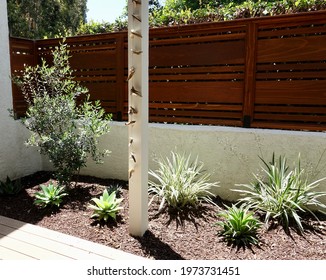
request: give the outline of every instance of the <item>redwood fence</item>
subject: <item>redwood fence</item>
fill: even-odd
[[[235,126],[244,127],[326,131],[326,10],[292,15],[259,18],[152,29],[150,31],[149,56],[149,118],[152,122]],[[115,120],[128,120],[127,55],[127,31],[107,34],[67,38],[72,57],[70,61],[76,79],[89,89],[92,100],[99,99],[106,111],[112,113]],[[54,46],[58,45],[59,39],[50,39],[33,41],[24,39],[10,38],[12,73],[19,73],[25,65],[36,65],[41,57],[49,58]],[[19,89],[13,86],[13,105],[18,117],[24,114],[26,107]]]

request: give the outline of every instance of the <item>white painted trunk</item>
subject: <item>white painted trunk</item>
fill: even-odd
[[[142,236],[147,229],[148,225],[148,1],[142,0],[129,0],[128,5],[128,66],[129,70],[128,81],[129,95],[128,99],[129,113],[129,120],[127,124],[129,131],[129,210],[130,234],[134,236]]]

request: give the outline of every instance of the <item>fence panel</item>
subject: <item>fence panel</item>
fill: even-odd
[[[37,54],[35,48],[34,42],[30,40],[21,39],[17,38],[10,38],[10,51],[11,67],[11,71],[13,76],[19,76],[23,71],[25,66],[35,66],[37,63],[36,56]],[[20,117],[24,116],[27,108],[27,106],[22,96],[21,92],[19,88],[16,84],[12,83],[13,108],[16,117]]]
[[[206,25],[200,29],[184,31],[184,28],[178,28],[170,29],[170,32],[159,32],[154,30],[150,37],[150,63],[149,76],[150,108],[149,113],[151,121],[171,123],[204,124],[218,124],[238,126],[242,126],[242,107],[244,87],[245,52],[245,28],[243,24],[233,25],[219,27]]]
[[[318,130],[326,130],[326,19],[325,15],[321,18],[317,13],[317,17],[313,19],[309,17],[300,16],[300,21],[277,22],[273,25],[272,21],[265,24],[265,22],[258,23],[257,62],[256,85],[254,111],[252,127],[259,127]]]
[[[228,22],[210,23],[151,29],[149,47],[149,121],[154,122],[238,126],[268,128],[314,130],[322,131],[326,129],[326,10],[311,13],[239,20]],[[112,113],[115,120],[128,120],[127,53],[127,31],[107,34],[67,38],[72,57],[70,61],[76,78],[89,89],[91,100],[100,99],[106,111]],[[11,63],[14,74],[20,73],[24,64],[35,65],[43,56],[49,61],[51,51],[59,43],[58,39],[30,41],[21,39],[11,38]],[[20,117],[26,108],[18,89],[13,87],[14,109]]]

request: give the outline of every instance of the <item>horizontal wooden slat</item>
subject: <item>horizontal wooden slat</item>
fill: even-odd
[[[72,68],[78,69],[85,68],[85,66],[89,65],[93,68],[111,68],[116,66],[116,52],[109,52],[107,51],[103,52],[76,53],[68,60],[70,61]]]
[[[326,116],[314,115],[310,115],[296,114],[298,115],[292,114],[274,114],[276,113],[270,114],[256,113],[254,114],[254,118],[257,122],[257,120],[271,120],[271,121],[275,120],[286,121],[290,121],[305,122],[326,123]]]
[[[159,40],[155,39],[149,41],[150,47],[162,46],[171,45],[192,44],[201,43],[205,42],[208,43],[220,41],[230,41],[243,40],[245,37],[245,32],[238,32],[240,33],[235,33],[215,34],[207,36],[198,36],[192,37],[186,36],[181,38],[179,34],[174,38],[162,38]],[[215,31],[216,33],[219,31]]]
[[[150,101],[158,100],[159,101],[171,101],[182,102],[186,101],[191,102],[209,102],[232,103],[242,103],[243,93],[243,82],[197,82],[167,82],[163,83],[152,83],[149,85]]]
[[[261,73],[257,73],[256,75],[256,79],[258,80],[262,80],[266,79],[270,80],[285,79],[315,79],[313,80],[322,79],[326,79],[326,70],[325,72],[319,71],[307,72],[309,71],[299,72],[288,71],[286,72],[277,72]]]
[[[14,53],[19,52],[30,53],[34,53],[34,42],[33,40],[23,39],[14,38],[10,38],[10,44],[11,52]]]
[[[298,61],[325,60],[326,56],[326,35],[323,36],[297,37],[281,39],[268,39],[258,40],[257,53],[257,63],[266,62],[277,62],[284,61],[282,62]]]
[[[286,28],[274,28],[271,30],[267,30],[259,31],[258,34],[258,38],[274,37],[289,36],[299,36],[312,35],[320,33],[325,33],[326,31],[326,26],[322,25],[323,26],[313,26],[305,27],[307,26],[300,27],[296,26],[292,28],[284,27]]]
[[[265,71],[302,71],[313,70],[316,72],[322,70],[320,71],[326,70],[326,60],[322,60],[324,61],[307,61],[309,62],[304,61],[280,63],[258,63],[256,67],[258,72]]]
[[[195,81],[204,80],[208,81],[213,80],[241,80],[245,79],[243,74],[229,73],[221,73],[219,74],[207,73],[205,74],[185,74],[165,75],[150,75],[149,80],[153,82],[158,81],[166,80],[171,81],[190,81],[194,80]]]
[[[81,85],[86,87],[89,91],[89,92],[93,97],[98,98],[108,99],[109,97],[114,98],[115,95],[116,97],[117,91],[116,85],[115,83],[105,82],[82,82]]]
[[[199,66],[195,67],[191,66],[182,66],[158,68],[150,68],[149,71],[149,75],[170,74],[182,74],[203,73],[243,73],[244,71],[244,65],[238,65],[220,64],[222,65],[203,66]]]
[[[74,77],[83,76],[97,76],[108,75],[112,76],[116,75],[117,71],[115,68],[104,68],[100,69],[92,68],[94,69],[89,68],[85,68],[81,69],[75,68],[74,72],[73,70],[73,75]]]
[[[198,117],[216,119],[226,119],[230,118],[235,119],[240,119],[242,115],[242,112],[222,111],[211,112],[213,111],[185,110],[180,109],[178,110],[173,110],[155,109],[151,109],[153,108],[149,109],[149,114],[152,116],[166,116],[167,118],[171,118],[172,116],[177,117],[187,117],[191,116],[191,118],[196,118]]]
[[[229,64],[239,64],[244,63],[244,41],[229,41],[227,42],[221,42],[205,44],[178,45],[159,47],[161,48],[150,48],[150,58],[149,65],[150,67],[157,66],[161,66],[196,65],[207,65],[228,63]]]
[[[116,80],[116,76],[106,75],[103,75],[99,76],[76,76],[76,78],[75,80],[83,82],[106,82],[106,81],[110,82],[115,82]]]
[[[194,104],[176,103],[156,103],[150,102],[149,104],[149,108],[151,109],[156,108],[165,109],[178,109],[193,110],[195,109],[200,110],[204,110],[213,111],[211,110],[218,111],[242,111],[242,106],[240,105],[219,104],[210,104],[212,103],[206,104],[202,104],[198,103]]]
[[[149,30],[149,35],[150,39],[154,38],[153,39],[157,40],[176,37],[180,37],[195,36],[195,37],[202,36],[206,36],[209,34],[218,34],[223,33],[221,34],[230,33],[241,33],[245,30],[247,22],[240,20],[235,23],[235,22],[228,21],[216,23],[206,23],[185,25],[179,26],[181,25],[174,26],[155,28]]]
[[[10,43],[11,51],[12,54],[19,54],[21,55],[26,54],[33,55],[34,53],[34,45],[32,40],[31,42],[27,44],[21,43]]]
[[[103,51],[114,52],[116,49],[116,43],[115,41],[111,42],[104,41],[102,42],[92,42],[91,44],[87,43],[81,44],[68,44],[69,49],[71,54],[74,55],[78,53],[82,53],[97,52]]]
[[[164,123],[164,122],[168,123],[187,124],[194,124],[211,125],[215,125],[236,126],[242,126],[242,122],[238,120],[231,120],[223,119],[225,120],[219,119],[212,119],[196,118],[192,118],[188,117],[188,118],[183,117],[173,118],[168,119],[165,117],[154,116],[150,116],[149,118],[150,122],[160,122]]]
[[[29,55],[11,54],[12,63],[11,64],[12,69],[24,69],[24,65],[34,66],[34,55],[30,54]]]
[[[318,105],[326,105],[326,91],[321,89],[326,89],[326,80],[321,80],[317,81],[274,81],[256,81],[256,87],[255,104],[295,104]]]
[[[326,108],[322,106],[292,106],[286,105],[280,106],[264,105],[260,105],[256,104],[255,108],[255,112],[270,112],[289,113],[301,113],[320,114],[326,114]]]
[[[325,18],[326,13],[323,9],[318,11],[310,12],[306,12],[290,14],[286,14],[277,16],[267,17],[262,17],[253,19],[249,19],[249,21],[253,21],[259,24],[259,28],[264,29],[272,29],[286,27],[294,27],[310,25],[321,24],[325,23],[326,17]]]

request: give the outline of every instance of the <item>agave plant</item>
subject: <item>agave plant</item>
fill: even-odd
[[[256,218],[253,215],[249,210],[242,205],[238,208],[236,205],[232,205],[232,207],[227,207],[226,205],[227,210],[218,214],[218,216],[225,218],[225,221],[215,223],[223,228],[222,229],[219,235],[223,235],[226,240],[236,244],[237,245],[243,245],[258,244],[257,232],[261,225],[260,221]]]
[[[62,202],[62,198],[68,194],[65,191],[65,187],[61,186],[57,186],[52,183],[48,184],[50,185],[41,185],[42,192],[37,192],[35,195],[36,200],[34,202],[35,205],[38,205],[44,208],[48,206],[55,206],[59,207]]]
[[[93,210],[93,214],[90,218],[95,218],[100,221],[103,220],[107,223],[108,218],[111,217],[115,220],[116,219],[116,215],[123,207],[119,206],[123,199],[124,198],[116,198],[116,193],[114,190],[110,195],[106,189],[103,191],[103,195],[98,198],[92,198],[92,201],[96,204],[94,205],[92,204],[88,207]]]
[[[197,207],[203,201],[214,204],[212,197],[215,197],[211,191],[213,188],[218,186],[216,182],[209,182],[209,174],[203,172],[203,163],[198,163],[198,158],[193,162],[191,162],[191,154],[187,157],[171,151],[171,159],[169,158],[163,159],[158,161],[159,169],[155,171],[150,170],[149,173],[153,178],[155,180],[149,180],[149,194],[153,195],[153,196],[150,202],[157,197],[160,201],[159,212],[166,204],[169,207],[176,209],[181,209],[187,206]]]
[[[13,181],[7,176],[6,180],[4,181],[0,181],[0,195],[14,195],[18,193],[22,190],[23,187],[20,181],[20,180]]]
[[[262,169],[265,175],[263,179],[259,176],[255,175],[255,182],[250,184],[240,184],[244,189],[235,191],[240,192],[246,196],[241,198],[240,202],[244,203],[249,207],[260,211],[265,214],[265,224],[267,225],[270,219],[274,219],[279,220],[286,230],[288,230],[290,220],[294,220],[302,234],[304,231],[299,214],[301,212],[310,212],[318,221],[318,218],[310,208],[314,206],[321,210],[326,209],[326,205],[317,199],[326,194],[326,192],[319,192],[314,190],[325,178],[309,183],[300,164],[300,157],[296,167],[292,170],[290,170],[285,157],[280,157],[276,161],[273,153],[272,161],[268,163],[262,159],[264,166]]]

